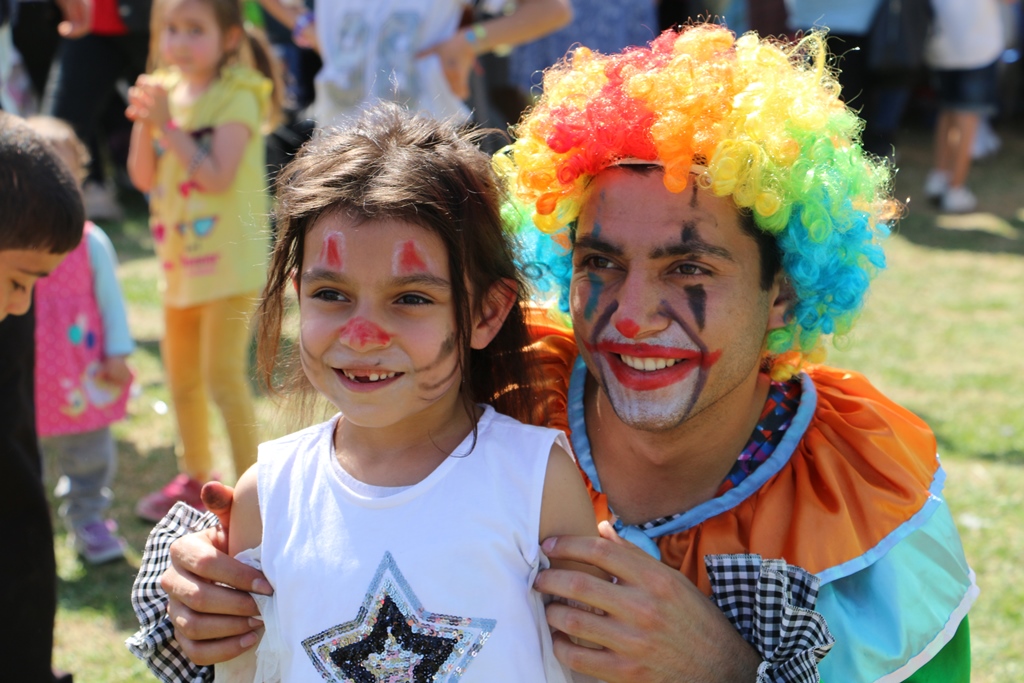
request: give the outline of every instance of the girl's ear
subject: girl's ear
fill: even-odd
[[[786,326],[794,299],[794,292],[788,278],[780,271],[776,276],[772,287],[769,291],[769,299],[770,307],[767,331],[778,329]]]
[[[504,279],[494,283],[485,294],[482,301],[480,312],[474,316],[473,326],[470,343],[471,348],[479,350],[485,348],[494,338],[500,330],[512,307],[516,304],[518,296],[518,290],[514,280]]]
[[[245,36],[244,29],[239,26],[231,26],[225,31],[223,39],[223,50],[226,55],[234,55],[239,50],[242,41]]]

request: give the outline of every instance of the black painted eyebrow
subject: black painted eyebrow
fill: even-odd
[[[574,248],[582,248],[621,257],[624,256],[624,250],[619,246],[598,237],[592,234],[588,234],[577,238],[574,243]]]
[[[736,261],[729,250],[707,243],[698,237],[694,238],[691,237],[672,244],[654,248],[648,256],[652,259],[659,259],[668,257],[691,256],[709,256],[721,258],[731,261]]]

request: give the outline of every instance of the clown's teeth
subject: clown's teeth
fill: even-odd
[[[648,372],[659,370],[674,366],[678,361],[677,359],[663,358],[642,358],[625,355],[620,355],[621,360],[628,366],[637,370]]]

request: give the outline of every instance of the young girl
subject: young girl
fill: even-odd
[[[209,478],[211,463],[206,396],[207,389],[224,416],[236,470],[240,474],[255,461],[258,438],[246,368],[250,316],[259,290],[265,281],[267,234],[264,151],[261,127],[273,117],[271,68],[264,46],[245,33],[238,0],[157,0],[152,11],[153,60],[159,67],[153,74],[141,76],[130,92],[127,114],[134,122],[128,168],[134,185],[150,195],[151,227],[164,276],[163,291],[166,329],[162,352],[181,440],[181,474],[161,491],[145,496],[135,509],[142,518],[157,522],[178,499],[197,506],[201,484]],[[249,66],[259,62],[263,75]]]
[[[125,417],[131,373],[125,359],[134,349],[116,273],[116,255],[106,234],[96,225],[86,222],[82,241],[49,276],[38,281],[35,298],[36,344],[35,385],[36,425],[42,448],[55,454],[61,473],[55,494],[64,500],[59,512],[66,525],[76,551],[89,563],[95,564],[123,558],[125,543],[116,533],[117,524],[104,516],[112,502],[111,484],[116,471],[117,453],[110,425]],[[88,152],[69,124],[59,119],[41,116],[28,119],[28,125],[37,130],[80,181],[85,180]]]
[[[260,311],[259,352],[264,380],[273,380],[288,288],[297,291],[299,316],[298,354],[305,383],[341,411],[330,420],[261,446],[258,464],[240,478],[236,492],[229,550],[259,561],[276,594],[260,604],[267,630],[257,652],[216,667],[218,680],[282,681],[565,681],[569,675],[551,655],[551,641],[540,597],[530,586],[542,560],[538,541],[554,534],[597,534],[591,506],[561,432],[522,424],[514,419],[543,419],[531,390],[527,327],[519,296],[523,289],[499,215],[499,191],[485,155],[451,124],[407,115],[391,104],[367,112],[350,130],[328,133],[308,144],[278,180],[279,234]]]

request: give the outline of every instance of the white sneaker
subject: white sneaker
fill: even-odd
[[[92,220],[108,220],[119,221],[123,219],[123,211],[117,201],[114,193],[109,187],[97,182],[86,182],[82,189],[84,207],[87,217]]]
[[[936,169],[932,169],[927,176],[924,186],[924,191],[928,199],[932,201],[936,201],[940,200],[947,190],[949,186],[949,177],[947,172]]]
[[[977,206],[977,199],[973,193],[965,187],[962,186],[958,187],[951,187],[942,195],[940,205],[943,212],[950,213],[967,213],[975,210]]]

